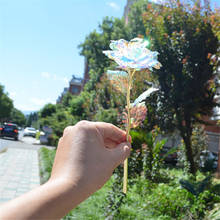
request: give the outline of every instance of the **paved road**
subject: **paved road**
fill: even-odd
[[[23,138],[18,141],[16,141],[12,139],[8,138],[3,138],[5,139],[1,138],[0,141],[0,146],[9,148],[26,149],[33,150],[37,150],[41,147],[43,146],[41,145],[33,144],[36,143],[36,139],[35,139],[31,137],[25,137]]]
[[[24,137],[20,136],[19,141],[15,141],[12,139],[0,139],[0,147],[6,147],[7,151],[0,153],[0,203],[7,201],[22,194],[39,185],[40,181],[39,177],[38,156],[37,150],[42,146],[33,144],[37,142],[34,138],[28,137]]]

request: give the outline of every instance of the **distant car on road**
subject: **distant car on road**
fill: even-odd
[[[14,140],[18,140],[18,126],[16,124],[10,123],[4,123],[0,128],[0,137],[10,137],[16,139]]]
[[[36,132],[37,132],[35,128],[31,127],[26,127],[24,130],[23,136],[31,136],[35,138],[36,136]]]

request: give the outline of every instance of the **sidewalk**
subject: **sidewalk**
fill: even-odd
[[[14,149],[10,148],[5,152],[0,154],[0,203],[3,203],[24,193],[39,185],[40,183],[39,175],[38,158],[37,150],[21,149]]]

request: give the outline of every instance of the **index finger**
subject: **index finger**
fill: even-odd
[[[117,127],[112,124],[103,122],[94,122],[96,127],[102,136],[104,140],[110,140],[114,142],[120,144],[118,143],[126,142],[126,132],[121,129]],[[131,142],[131,138],[129,135],[129,142]]]

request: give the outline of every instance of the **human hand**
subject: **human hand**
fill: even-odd
[[[125,132],[114,126],[109,123],[81,121],[74,126],[68,127],[64,130],[63,136],[60,140],[58,146],[50,180],[46,183],[23,195],[3,205],[0,209],[0,219],[60,219],[81,202],[87,198],[94,192],[104,185],[104,183],[111,177],[113,170],[130,154],[130,143],[126,143],[126,136]]]
[[[126,142],[126,132],[111,124],[102,122],[96,122],[82,121],[73,126],[67,127],[64,131],[63,136],[60,140],[58,146],[50,181],[59,180],[63,181],[72,187],[77,188],[81,192],[82,200],[84,199],[103,186],[107,180],[111,177],[113,170],[129,156],[130,152],[130,143]]]

